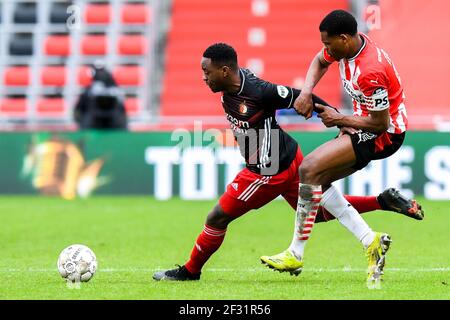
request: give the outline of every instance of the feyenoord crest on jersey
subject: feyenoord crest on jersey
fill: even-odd
[[[246,107],[245,101],[239,105],[239,112],[242,114],[246,114],[248,110],[247,105]]]

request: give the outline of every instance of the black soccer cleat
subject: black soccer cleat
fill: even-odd
[[[193,274],[188,271],[185,267],[186,266],[179,266],[178,264],[178,267],[174,269],[168,270],[159,271],[155,273],[154,272],[153,279],[157,281],[163,280],[176,281],[198,280],[200,279],[200,277],[201,273]]]
[[[397,189],[393,188],[389,188],[382,192],[377,198],[378,203],[379,203],[383,210],[392,211],[397,212],[417,220],[424,220],[424,212],[421,206],[417,201],[413,199],[409,199],[400,193]]]

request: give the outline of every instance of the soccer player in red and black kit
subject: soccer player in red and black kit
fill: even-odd
[[[152,277],[156,280],[198,280],[203,266],[209,258],[222,244],[229,223],[252,209],[258,209],[281,195],[285,198],[294,210],[297,208],[299,181],[298,169],[304,157],[296,141],[280,128],[275,118],[276,109],[293,108],[293,103],[300,94],[300,90],[267,82],[258,78],[250,71],[239,67],[235,50],[227,44],[217,43],[207,48],[203,55],[201,63],[204,81],[214,93],[222,92],[222,105],[241,152],[246,162],[246,166],[227,187],[219,202],[208,215],[203,230],[197,239],[189,260],[184,265],[174,269],[156,272]],[[395,211],[419,220],[423,218],[421,209],[415,200],[407,199],[394,189],[387,189],[377,197],[367,197],[347,196],[347,200],[361,212],[366,212],[378,209]],[[333,216],[320,207],[316,222],[332,220]],[[317,96],[313,96],[313,101],[322,105],[328,104]],[[294,274],[300,271],[290,270]]]

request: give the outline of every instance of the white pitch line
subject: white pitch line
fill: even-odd
[[[137,272],[135,273],[153,272],[160,271],[168,268],[100,268],[97,272],[108,272],[112,273],[119,272]],[[388,272],[445,272],[450,271],[450,267],[442,267],[438,268],[419,268],[415,269],[411,268],[386,268],[385,271]],[[343,268],[309,268],[304,269],[304,272],[352,272],[364,272],[368,269],[358,268],[353,268],[345,267]],[[205,272],[264,272],[269,269],[263,267],[261,268],[249,268],[243,269],[221,268],[205,268]],[[16,268],[7,268],[5,269],[0,269],[0,273],[29,272],[57,272],[57,269],[35,268],[24,269]]]

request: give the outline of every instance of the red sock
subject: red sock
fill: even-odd
[[[187,270],[191,273],[195,274],[200,272],[203,266],[212,254],[219,248],[223,241],[225,236],[226,230],[219,229],[209,226],[205,224],[204,228],[202,232],[198,237],[194,246],[191,253],[190,259],[186,262],[185,266]]]
[[[377,200],[377,196],[357,196],[345,195],[346,200],[361,214],[363,213],[381,209],[381,207]]]
[[[355,196],[345,195],[346,200],[361,214],[363,213],[381,209],[381,207],[377,200],[377,196]],[[324,208],[320,205],[316,219],[315,223],[318,223],[335,219],[335,217]]]

